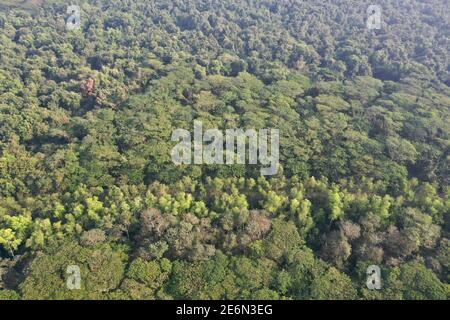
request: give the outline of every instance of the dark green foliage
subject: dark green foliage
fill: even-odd
[[[82,29],[68,32],[65,27],[67,2],[32,0],[19,3],[0,0],[0,299],[448,299],[450,270],[449,242],[450,220],[450,82],[446,31],[450,22],[445,1],[377,1],[383,9],[383,29],[369,32],[365,27],[366,3],[317,1],[165,0],[82,0]],[[205,128],[275,128],[280,130],[280,171],[273,177],[261,177],[258,165],[174,165],[170,157],[172,131],[181,128],[192,131],[194,120],[201,120]],[[382,268],[382,290],[366,289],[366,268],[373,263]],[[81,290],[68,290],[66,267],[78,264],[82,274]],[[84,86],[89,81],[95,81],[91,93]]]

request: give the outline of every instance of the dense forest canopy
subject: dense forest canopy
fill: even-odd
[[[448,61],[450,42],[450,12],[447,0],[375,0],[382,9],[381,29],[367,29],[367,8],[373,1],[323,0],[91,0],[81,1],[46,0],[0,1],[0,299],[448,299],[450,295],[450,72]],[[194,120],[201,120],[205,128],[279,129],[280,135],[280,165],[276,176],[261,176],[259,165],[173,165],[171,133],[180,127],[191,131]],[[368,290],[365,271],[371,264],[381,267],[381,290]],[[81,8],[80,29],[67,30],[67,6],[75,4]],[[73,291],[66,286],[68,265],[80,266],[81,288]]]

